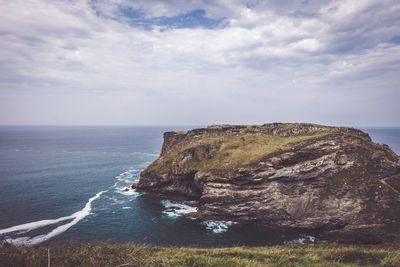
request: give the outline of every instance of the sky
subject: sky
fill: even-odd
[[[199,125],[222,124],[260,124],[272,122],[306,122],[345,126],[400,126],[400,0],[291,1],[231,0],[176,0],[166,1],[142,0],[0,0],[0,125]]]

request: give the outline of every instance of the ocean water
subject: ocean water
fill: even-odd
[[[312,237],[292,231],[281,231],[260,226],[229,222],[209,221],[187,218],[182,215],[195,210],[184,202],[176,202],[142,193],[138,193],[132,190],[125,192],[125,188],[138,181],[140,172],[158,157],[162,143],[162,135],[164,131],[189,129],[193,127],[0,127],[0,238],[16,244],[34,245],[44,243],[95,242],[130,242],[136,244],[168,246],[217,247],[243,245],[251,246],[279,244],[312,240]],[[376,142],[389,144],[396,153],[400,154],[400,128],[364,128]]]

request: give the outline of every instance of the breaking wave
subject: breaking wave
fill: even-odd
[[[213,221],[207,220],[209,221],[204,221],[200,223],[205,226],[206,226],[206,230],[210,230],[214,233],[222,233],[227,231],[231,225],[236,224],[236,222],[228,221]]]
[[[284,242],[285,244],[296,243],[302,244],[309,243],[314,243],[315,241],[315,237],[313,236],[307,235],[305,235],[301,237],[290,241]]]
[[[129,169],[115,177],[117,181],[106,190],[99,192],[94,196],[88,200],[83,209],[68,216],[61,217],[56,219],[49,219],[32,222],[18,225],[3,229],[0,229],[0,236],[5,236],[4,240],[15,245],[35,245],[46,241],[64,232],[76,224],[91,213],[92,207],[92,202],[100,197],[104,193],[110,191],[111,189],[125,196],[141,195],[134,190],[124,191],[122,190],[128,187],[138,179],[139,170],[135,169]],[[64,222],[63,224],[56,227],[51,231],[46,234],[30,237],[25,236],[21,237],[8,237],[7,234],[13,233],[13,235],[21,235],[46,226],[58,224]],[[114,203],[121,205],[125,204],[126,200],[119,199],[115,197],[106,197]],[[123,209],[127,209],[126,205]]]
[[[6,238],[5,240],[10,243],[17,244],[31,245],[35,245],[48,240],[64,232],[71,227],[90,214],[91,208],[91,204],[95,199],[99,198],[102,193],[107,191],[102,191],[97,193],[94,197],[90,198],[83,209],[69,216],[62,217],[57,219],[43,220],[19,225],[4,229],[0,229],[0,235],[15,232],[19,232],[23,231],[24,233],[49,225],[55,224],[64,221],[73,219],[72,221],[57,227],[47,234],[45,235],[41,235],[31,238],[27,237],[11,238]]]
[[[193,207],[185,204],[183,203],[179,203],[166,200],[162,200],[161,202],[164,207],[166,208],[162,213],[167,216],[173,218],[175,218],[189,213],[196,212],[197,212],[197,207]]]
[[[172,219],[176,219],[176,218],[189,213],[197,212],[197,207],[195,207],[182,203],[166,200],[162,200],[161,203],[164,207],[166,209],[162,211],[163,214]],[[228,221],[216,221],[206,220],[206,221],[199,222],[207,228],[205,229],[212,231],[212,232],[217,234],[222,233],[227,231],[231,225],[236,224],[238,224],[236,222]]]

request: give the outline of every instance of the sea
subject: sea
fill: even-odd
[[[124,126],[118,127],[26,126],[1,126],[0,131],[0,239],[15,244],[25,245],[96,242],[121,243],[128,243],[152,246],[181,247],[208,247],[259,246],[292,243],[313,242],[314,237],[303,233],[273,229],[258,225],[219,221],[193,219],[183,216],[195,209],[184,201],[173,201],[132,190],[124,191],[138,181],[141,171],[159,156],[163,140],[163,133],[167,131],[191,129],[196,127],[154,127]],[[400,128],[362,128],[375,142],[388,144],[395,153],[400,154]]]

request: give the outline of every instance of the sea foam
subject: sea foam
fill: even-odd
[[[296,243],[302,244],[309,243],[314,243],[315,241],[315,237],[313,236],[307,235],[305,235],[301,237],[290,241],[284,242],[285,244]]]
[[[167,209],[162,212],[166,216],[174,218],[177,217],[190,213],[195,212],[197,212],[197,207],[193,207],[185,204],[184,203],[180,203],[172,202],[167,200],[163,200],[161,201],[162,205]]]
[[[102,191],[97,193],[94,197],[90,198],[83,209],[69,216],[62,217],[57,219],[43,220],[38,221],[19,225],[11,227],[4,229],[0,229],[0,235],[2,235],[13,232],[17,232],[21,231],[28,232],[33,230],[39,228],[49,225],[55,224],[63,221],[72,219],[72,221],[57,227],[50,232],[44,235],[40,235],[35,237],[29,238],[30,237],[7,238],[5,239],[7,242],[19,245],[21,244],[28,245],[35,245],[48,240],[53,237],[58,235],[64,232],[84,218],[90,214],[91,208],[91,203],[96,199],[100,197],[102,193],[107,191]]]
[[[209,220],[201,222],[202,225],[206,226],[206,229],[218,234],[221,233],[226,232],[231,225],[236,224],[236,222],[228,221],[214,221]]]

